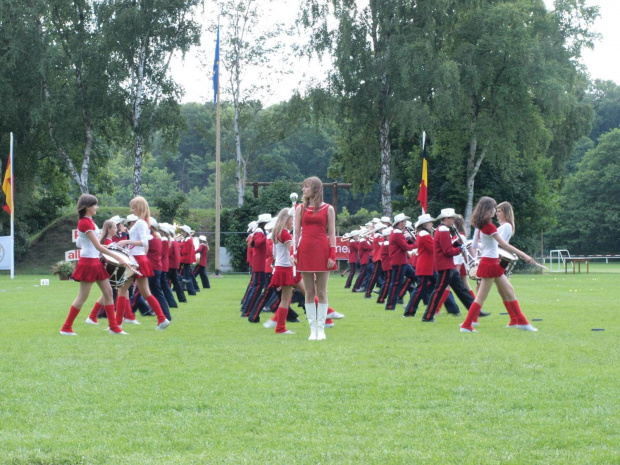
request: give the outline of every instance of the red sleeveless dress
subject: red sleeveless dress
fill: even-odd
[[[327,263],[330,253],[330,246],[327,234],[328,210],[330,204],[322,203],[315,215],[314,207],[301,208],[298,214],[302,214],[301,225],[301,234],[297,252],[297,270],[301,272],[321,272],[330,271],[337,268],[327,269]]]

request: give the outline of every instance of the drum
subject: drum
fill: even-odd
[[[473,259],[471,262],[465,265],[467,269],[467,274],[470,279],[474,280],[478,280],[477,273],[479,265],[479,259]]]
[[[125,282],[137,273],[138,264],[129,251],[121,247],[116,246],[115,244],[110,244],[107,249],[126,256],[130,264],[129,266],[125,267],[121,265],[119,261],[112,257],[104,254],[101,254],[100,258],[110,276],[109,280],[112,287],[115,288],[121,288]]]
[[[519,258],[514,254],[500,248],[498,249],[499,257],[499,265],[505,269],[505,275],[510,276],[515,265]]]

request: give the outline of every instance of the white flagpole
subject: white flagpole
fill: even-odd
[[[14,257],[14,251],[15,247],[14,240],[14,215],[15,207],[14,184],[13,169],[14,165],[13,146],[13,134],[11,131],[10,136],[10,151],[9,155],[10,165],[11,195],[11,217],[10,228],[11,246],[10,257],[11,275],[11,279],[14,279],[14,270],[15,266]]]
[[[423,131],[422,144],[422,152],[424,152],[425,144],[426,135],[425,131]],[[426,213],[424,209],[425,208],[421,208],[422,212],[422,216],[423,215]],[[428,185],[427,187],[427,196],[428,194]]]

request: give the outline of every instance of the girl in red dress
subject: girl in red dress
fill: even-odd
[[[467,317],[461,327],[460,332],[476,332],[472,325],[476,320],[493,284],[498,288],[511,319],[518,323],[513,326],[519,329],[529,331],[538,331],[530,324],[520,308],[513,287],[504,273],[504,269],[499,264],[498,244],[503,249],[518,255],[525,261],[529,263],[535,262],[531,257],[508,243],[499,235],[497,229],[492,222],[496,209],[497,204],[495,200],[489,197],[482,197],[472,213],[471,224],[479,230],[482,252],[477,274],[481,281],[475,300],[470,306]],[[479,242],[474,237],[474,243]]]
[[[78,294],[71,307],[66,320],[59,334],[65,336],[78,336],[71,327],[74,321],[88,297],[93,284],[95,281],[100,288],[103,295],[103,304],[110,323],[109,334],[125,334],[114,321],[114,304],[112,290],[109,280],[109,275],[99,258],[100,254],[110,255],[122,264],[127,265],[127,259],[121,255],[111,252],[99,242],[99,231],[92,218],[98,210],[98,200],[94,195],[84,194],[78,199],[77,208],[79,218],[78,225],[78,245],[81,249],[80,258],[73,274],[73,279],[80,282],[80,288]]]
[[[152,295],[149,287],[148,278],[154,276],[154,271],[147,257],[150,232],[149,218],[150,220],[150,210],[147,202],[142,196],[136,196],[130,202],[130,209],[132,214],[137,216],[137,219],[129,232],[129,239],[118,241],[119,247],[131,246],[131,254],[138,263],[139,267],[140,276],[134,275],[136,281],[142,297],[146,300],[157,317],[157,323],[156,330],[164,330],[171,322],[166,318],[156,297]],[[133,281],[129,280],[119,289],[117,301],[117,323],[122,323],[125,309],[130,306],[129,299],[129,288]]]
[[[102,227],[100,238],[100,242],[104,247],[114,242],[112,238],[116,236],[118,230],[115,222],[111,219],[105,221]],[[102,295],[95,303],[88,317],[85,322],[92,325],[98,325],[98,321],[97,318],[101,310],[104,309],[104,296]],[[113,289],[113,300],[115,300],[115,289]]]
[[[297,268],[301,274],[306,291],[305,302],[307,316],[311,332],[309,340],[325,340],[325,322],[328,309],[327,288],[330,271],[336,268],[335,212],[332,206],[323,202],[323,186],[321,180],[316,177],[309,177],[302,183],[303,203],[295,214],[295,231],[298,232],[296,239],[297,243]],[[320,303],[315,304],[314,299],[316,293]]]

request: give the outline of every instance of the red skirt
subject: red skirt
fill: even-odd
[[[103,280],[108,279],[110,276],[105,267],[99,258],[92,258],[80,257],[75,270],[72,275],[72,277],[75,281],[82,282],[88,282],[92,283]]]
[[[284,267],[276,266],[270,282],[270,287],[276,287],[293,286],[301,280],[301,277],[298,273],[295,277],[293,274],[293,267]]]
[[[137,255],[133,257],[137,262],[139,266],[138,270],[142,275],[142,277],[150,277],[154,276],[154,272],[151,264],[146,255]],[[134,275],[134,280],[140,277],[139,275]]]
[[[482,257],[480,261],[477,273],[477,278],[496,278],[501,276],[505,274],[505,270],[499,265],[499,258],[492,258]]]

